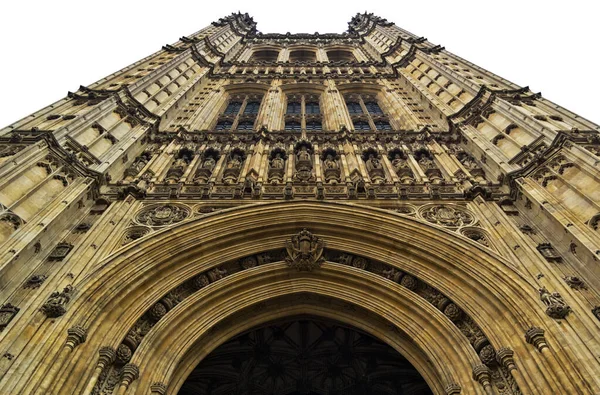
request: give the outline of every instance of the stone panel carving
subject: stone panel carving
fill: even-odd
[[[145,207],[136,215],[135,219],[139,224],[156,227],[161,227],[171,225],[183,221],[191,215],[191,210],[187,206],[176,204],[158,204],[154,205],[150,205]]]
[[[322,256],[324,245],[324,241],[314,235],[305,228],[286,242],[286,248],[288,255],[285,260],[289,266],[300,271],[311,271],[321,266],[324,261]]]
[[[470,211],[463,207],[455,205],[443,204],[433,204],[431,205],[425,205],[419,209],[419,214],[422,218],[431,223],[449,228],[455,228],[472,225],[475,223],[475,216]]]

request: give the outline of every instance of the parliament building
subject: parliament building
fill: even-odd
[[[0,130],[0,394],[189,395],[541,395],[600,394],[600,126],[523,87],[519,86],[373,14],[356,14],[342,34],[262,34],[250,15],[236,12],[136,62]]]

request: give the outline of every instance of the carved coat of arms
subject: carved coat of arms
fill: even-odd
[[[311,271],[316,268],[320,267],[325,260],[322,256],[324,247],[324,241],[314,235],[305,228],[286,242],[286,248],[288,255],[286,258],[287,265],[300,271]]]

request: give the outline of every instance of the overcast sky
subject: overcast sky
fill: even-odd
[[[323,1],[187,1],[128,1],[124,0],[82,1],[34,1],[0,1],[0,41],[2,45],[0,69],[4,78],[0,98],[0,128],[5,126],[65,96],[68,91],[74,91],[142,58],[185,35],[191,34],[221,17],[237,10],[250,13],[258,23],[258,29],[264,33],[333,32],[339,33],[347,29],[347,23],[356,12],[373,12],[418,35],[425,36],[433,43],[442,45],[452,52],[522,86],[529,86],[532,90],[594,122],[600,123],[597,97],[600,90],[598,43],[600,36],[599,6],[597,2],[573,0],[567,2],[530,0],[478,1]]]

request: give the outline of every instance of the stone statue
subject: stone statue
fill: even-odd
[[[306,146],[302,146],[301,149],[298,154],[298,159],[301,161],[310,161],[310,155],[308,151],[307,150]]]
[[[204,161],[202,165],[202,168],[206,169],[213,170],[216,164],[214,157],[208,156]]]
[[[551,317],[557,319],[562,319],[567,316],[571,309],[565,302],[560,294],[556,292],[550,293],[545,287],[539,288],[540,299],[547,307],[546,314]]]
[[[408,167],[406,160],[401,158],[400,154],[395,154],[394,158],[392,162],[392,166],[397,170],[403,169]]]
[[[426,157],[424,157],[419,160],[419,164],[420,164],[422,168],[427,169],[435,168],[435,165],[433,161]]]
[[[282,158],[280,153],[277,153],[275,157],[271,160],[270,165],[272,169],[283,169],[284,167],[284,159]]]
[[[367,158],[366,164],[367,170],[380,169],[382,168],[382,166],[378,158],[377,158],[372,154],[370,154],[368,160]]]
[[[332,155],[330,153],[326,158],[324,162],[325,168],[328,169],[337,169],[338,167],[338,165],[336,161],[334,160]]]
[[[234,154],[228,163],[227,166],[228,169],[237,169],[241,167],[241,159],[239,155],[238,154]]]

